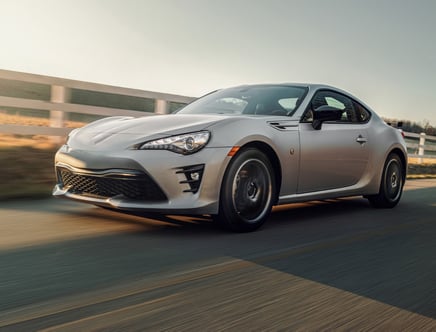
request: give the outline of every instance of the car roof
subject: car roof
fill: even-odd
[[[229,87],[232,88],[239,88],[250,87],[254,87],[283,86],[300,87],[312,89],[322,89],[322,88],[335,90],[339,91],[343,91],[342,90],[335,87],[324,84],[312,83],[295,83],[285,82],[283,83],[271,83],[251,84],[245,84],[237,86]]]
[[[322,89],[326,89],[330,90],[335,91],[351,98],[358,102],[364,106],[372,112],[375,112],[368,105],[358,98],[349,92],[336,87],[324,84],[316,83],[294,83],[287,82],[283,83],[274,83],[252,84],[246,84],[237,86],[229,87],[232,88],[257,87],[265,87],[282,86],[299,87],[306,88],[312,93],[315,91]]]

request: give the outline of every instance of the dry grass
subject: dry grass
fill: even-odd
[[[408,163],[411,164],[415,164],[432,165],[436,165],[436,158],[421,158],[422,159],[420,162],[420,158],[415,157],[409,157],[408,159]]]
[[[0,134],[0,148],[7,149],[19,148],[24,147],[32,147],[39,150],[50,150],[55,149],[60,145],[51,138],[53,137],[39,135],[27,136],[22,135],[6,134]]]
[[[59,143],[62,139],[41,135],[28,135],[6,134],[0,133],[0,148],[5,148],[9,149],[11,148],[30,147],[41,150],[56,149],[59,145]],[[48,127],[50,124],[49,119],[35,117],[12,115],[0,113],[0,124],[13,124],[17,125],[40,126]],[[65,121],[65,127],[70,128],[77,128],[86,125],[83,122]]]
[[[5,134],[0,134],[0,200],[22,197],[46,197],[50,195],[55,182],[54,168],[53,163],[55,152],[61,143],[59,138],[41,135],[27,135]],[[35,126],[49,126],[49,119],[33,117],[12,115],[0,113],[0,124],[11,124]],[[83,126],[85,124],[80,122],[66,121],[65,126],[71,128],[75,128]]]
[[[44,150],[25,147],[18,147],[20,148],[0,149],[0,200],[21,197],[28,197],[49,196],[55,183],[54,160],[55,151],[46,149]]]
[[[0,124],[14,124],[34,126],[49,126],[49,119],[36,117],[25,116],[5,114],[6,113],[0,113]],[[65,121],[65,127],[70,128],[75,128],[83,126],[85,123],[81,122],[71,121]]]

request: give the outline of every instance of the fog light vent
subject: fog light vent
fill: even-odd
[[[185,178],[186,179],[179,182],[181,184],[188,184],[190,188],[183,191],[184,192],[189,192],[194,193],[198,192],[201,182],[204,170],[204,164],[199,164],[201,165],[193,165],[179,168],[176,172],[176,174],[184,174]]]

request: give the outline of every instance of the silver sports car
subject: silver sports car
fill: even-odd
[[[215,91],[191,103],[174,114],[150,116],[138,118],[120,116],[102,119],[72,131],[66,143],[57,153],[55,159],[57,182],[53,192],[54,196],[63,197],[118,210],[154,212],[168,214],[209,214],[222,225],[236,231],[251,231],[257,229],[268,219],[273,205],[348,196],[364,195],[374,207],[392,208],[399,202],[405,180],[407,165],[407,152],[401,133],[383,122],[368,106],[346,92],[329,86],[309,84],[278,84],[274,85],[248,85]]]

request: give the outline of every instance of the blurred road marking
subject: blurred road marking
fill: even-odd
[[[59,314],[89,306],[95,305],[128,297],[152,291],[158,289],[172,286],[205,278],[219,274],[246,267],[256,265],[256,264],[247,261],[236,259],[232,259],[222,263],[171,275],[166,277],[162,276],[155,280],[148,280],[144,282],[148,284],[145,288],[143,280],[126,287],[121,287],[113,292],[113,289],[101,290],[75,296],[64,297],[59,300],[55,300],[19,308],[4,312],[0,312],[0,327],[11,325],[26,321],[38,319],[52,315]]]
[[[161,297],[151,300],[147,301],[137,304],[128,306],[98,314],[87,317],[51,327],[46,329],[41,330],[41,332],[60,331],[82,331],[99,328],[91,321],[96,321],[104,319],[106,324],[108,323],[107,319],[110,317],[112,322],[114,321],[117,323],[133,319],[144,314],[144,307],[148,306],[152,304],[169,300],[173,300],[178,297],[182,296],[182,293],[176,293],[170,295]]]

